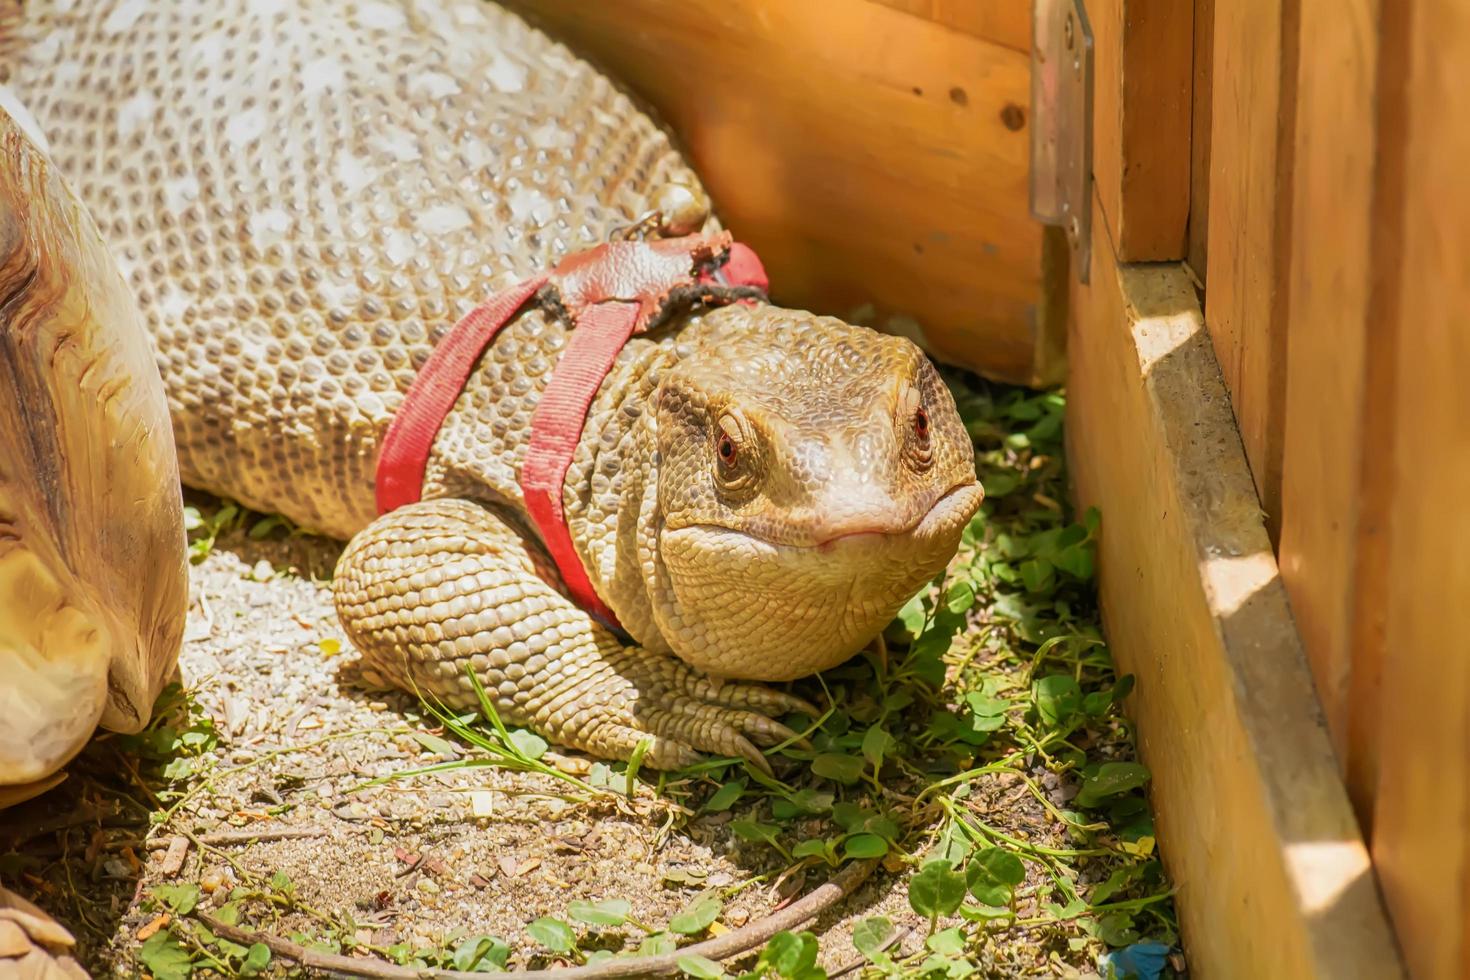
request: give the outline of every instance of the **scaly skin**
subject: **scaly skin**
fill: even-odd
[[[569,603],[525,521],[518,480],[532,410],[566,340],[568,326],[541,309],[524,312],[488,349],[432,447],[423,502],[374,520],[373,471],[380,440],[415,372],[448,325],[488,294],[638,221],[679,186],[703,193],[666,134],[604,78],[513,16],[477,0],[344,3],[262,0],[236,5],[134,0],[53,5],[32,0],[0,74],[38,119],[56,159],[101,223],[153,327],[185,481],[351,541],[337,570],[337,608],[372,677],[471,705],[470,667],[507,718],[602,756],[625,757],[645,734],[657,737],[650,765],[682,765],[698,750],[747,754],[790,733],[768,718],[802,703],[743,681],[787,680],[836,664],[866,644],[914,591],[946,565],[981,498],[966,434],[934,369],[909,342],[768,304],[681,312],[625,348],[597,395],[563,490],[570,531],[593,584],[635,641],[627,646]]]

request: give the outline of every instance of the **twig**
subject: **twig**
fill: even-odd
[[[257,830],[222,831],[208,834],[198,835],[197,840],[203,844],[214,846],[296,839],[308,839],[326,836],[328,832],[321,828],[264,828]],[[161,838],[146,842],[145,846],[150,850],[157,850],[166,848],[170,842]],[[115,848],[125,843],[135,846],[142,842],[134,841],[111,842],[109,848]]]
[[[592,965],[520,972],[513,974],[523,980],[616,980],[620,978],[675,975],[679,970],[679,960],[696,955],[715,960],[729,959],[758,947],[777,933],[801,925],[845,899],[865,881],[877,864],[871,859],[848,864],[828,881],[786,908],[724,935],[666,954],[644,957],[615,958]],[[262,943],[279,955],[295,961],[306,967],[357,976],[390,980],[483,980],[485,973],[403,967],[380,961],[319,952],[281,938],[229,925],[198,911],[194,915],[216,934],[243,945]]]

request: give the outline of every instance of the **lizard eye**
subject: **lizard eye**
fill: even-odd
[[[922,440],[927,440],[930,434],[930,422],[929,417],[926,411],[923,407],[919,407],[914,415],[913,422],[914,433]]]
[[[718,440],[717,447],[717,451],[722,462],[727,466],[733,465],[737,457],[737,449],[733,441],[729,435],[722,432]]]

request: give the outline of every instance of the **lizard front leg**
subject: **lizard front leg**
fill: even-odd
[[[815,712],[805,701],[759,685],[713,682],[678,660],[625,645],[552,586],[556,573],[546,557],[486,508],[464,500],[444,499],[408,505],[381,517],[353,538],[338,563],[334,583],[335,606],[348,636],[364,657],[365,672],[404,690],[430,693],[454,709],[477,709],[478,699],[467,672],[472,669],[496,710],[508,723],[532,727],[556,742],[606,758],[628,759],[642,740],[653,738],[643,763],[656,768],[678,768],[698,760],[700,751],[744,757],[764,769],[770,768],[756,745],[771,745],[796,734],[770,716],[794,710]]]

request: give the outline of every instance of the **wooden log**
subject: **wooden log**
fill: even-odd
[[[866,303],[876,306],[875,325],[910,333],[937,357],[1010,382],[1054,380],[1060,366],[1045,359],[1059,345],[1043,331],[1050,319],[1039,315],[1042,230],[1028,213],[1030,54],[993,39],[980,17],[972,25],[979,35],[905,11],[925,4],[868,0],[629,0],[597,4],[568,0],[513,0],[508,4],[602,65],[655,106],[684,141],[727,226],[758,250],[772,275],[774,299],[789,305],[843,315]],[[957,17],[971,5],[940,4]]]
[[[1105,627],[1119,668],[1138,677],[1131,705],[1143,759],[1153,773],[1151,792],[1164,860],[1177,889],[1182,932],[1193,975],[1202,978],[1273,977],[1375,980],[1403,976],[1367,855],[1338,773],[1261,515],[1226,390],[1190,281],[1181,264],[1119,266],[1109,249],[1096,249],[1090,287],[1073,282],[1069,354],[1068,453],[1078,505],[1101,508],[1100,585]]]

